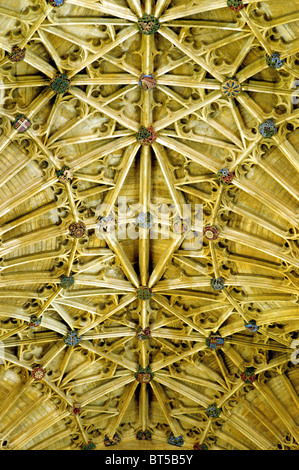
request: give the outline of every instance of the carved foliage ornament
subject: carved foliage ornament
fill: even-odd
[[[136,336],[139,340],[143,341],[149,339],[151,336],[151,332],[149,327],[147,327],[143,329],[139,326],[136,331]]]
[[[60,94],[65,92],[69,89],[70,85],[70,81],[66,75],[61,73],[60,73],[56,75],[50,83],[50,88],[57,93]]]
[[[151,432],[149,430],[145,430],[145,431],[140,430],[138,431],[136,436],[137,440],[151,440]]]
[[[71,413],[74,415],[80,414],[80,408],[76,407],[74,408],[73,408]]]
[[[201,444],[198,442],[196,442],[193,447],[194,450],[208,450],[208,446],[207,445],[203,443]]]
[[[238,81],[234,78],[229,78],[224,82],[222,83],[220,89],[222,94],[227,97],[230,98],[234,98],[235,96],[239,95],[241,91],[241,87]]]
[[[76,330],[72,331],[69,331],[67,335],[64,337],[64,341],[66,345],[71,346],[75,346],[80,343],[81,340],[81,336],[78,335]]]
[[[220,416],[222,409],[217,407],[218,406],[214,403],[210,405],[209,405],[206,410],[206,414],[210,417],[217,418]]]
[[[141,126],[136,134],[136,138],[138,142],[142,145],[150,145],[156,140],[157,136],[152,126],[150,126],[147,128],[146,128],[143,126]]]
[[[35,381],[38,381],[43,379],[46,373],[44,369],[40,367],[35,367],[32,371],[32,376]]]
[[[79,415],[81,413],[81,409],[78,403],[74,403],[73,406],[70,406],[69,409],[71,415],[74,416]]]
[[[231,10],[239,12],[237,11],[239,11],[245,7],[242,0],[227,0],[227,5]]]
[[[142,34],[150,35],[156,33],[160,27],[159,20],[152,15],[150,14],[144,14],[142,18],[139,18],[137,25],[139,30]]]
[[[81,446],[81,450],[93,450],[97,447],[96,446],[93,442],[89,441],[88,443],[84,444]]]
[[[67,276],[63,275],[61,279],[60,287],[65,288],[71,287],[74,283],[75,281],[74,277],[70,276]]]
[[[259,126],[259,131],[262,136],[266,138],[270,138],[274,136],[277,132],[277,127],[276,127],[274,122],[273,119],[268,119]]]
[[[218,277],[220,278],[212,278],[211,280],[211,284],[212,288],[219,291],[223,290],[225,286],[224,285],[224,281],[222,277]]]
[[[152,296],[153,294],[152,289],[145,286],[143,286],[137,289],[137,297],[141,300],[149,300]]]
[[[277,69],[281,68],[284,64],[284,60],[282,59],[280,59],[280,53],[276,52],[274,52],[271,56],[267,54],[266,58],[266,62],[269,67],[273,69]]]
[[[117,433],[116,432],[111,440],[108,436],[109,435],[105,435],[104,441],[104,445],[108,447],[111,446],[116,445],[119,441],[120,443],[121,439]]]
[[[227,169],[226,168],[220,169],[217,174],[217,177],[219,181],[223,184],[231,184],[232,181],[234,177],[234,174]]]
[[[167,440],[169,444],[180,447],[184,444],[184,440],[182,435],[178,436],[174,436],[172,433],[168,438]]]
[[[53,7],[59,7],[63,5],[65,1],[66,0],[47,0],[49,4],[50,3]]]
[[[73,223],[69,225],[69,232],[72,237],[76,238],[80,238],[84,235],[86,231],[86,227],[84,223],[82,222],[76,222],[78,223]]]
[[[13,62],[17,62],[22,61],[25,57],[25,55],[26,51],[24,47],[23,49],[16,45],[12,47],[12,51],[9,55],[10,60]]]

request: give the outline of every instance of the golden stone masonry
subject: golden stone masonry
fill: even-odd
[[[117,450],[132,451],[126,462],[134,466],[139,461],[134,451],[143,450],[176,452],[183,458],[198,450],[299,450],[299,5],[298,1],[263,0],[0,0],[0,450],[111,450],[109,463],[123,464]],[[201,209],[202,229],[194,222]],[[191,207],[189,219],[184,218],[184,206]],[[126,220],[122,218],[126,198]]]

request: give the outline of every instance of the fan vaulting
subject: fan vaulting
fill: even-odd
[[[0,147],[1,163],[0,188],[0,446],[2,450],[152,449],[227,450],[299,450],[299,379],[297,351],[299,347],[299,241],[298,222],[299,118],[297,90],[299,86],[299,2],[219,0],[29,0],[0,1]]]

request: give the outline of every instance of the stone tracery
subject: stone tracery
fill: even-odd
[[[180,437],[187,449],[208,442],[208,448],[250,449],[299,448],[298,432],[288,404],[281,406],[278,382],[291,402],[298,405],[298,372],[290,363],[290,343],[298,331],[298,193],[296,171],[298,167],[298,118],[291,101],[291,85],[297,74],[298,41],[290,39],[292,28],[298,21],[298,13],[291,7],[286,20],[269,2],[234,2],[246,5],[237,12],[226,12],[227,2],[192,1],[187,15],[183,1],[172,2],[130,1],[72,2],[38,5],[31,1],[22,13],[1,8],[0,15],[12,17],[14,34],[4,30],[0,46],[9,54],[13,43],[27,50],[21,63],[12,64],[2,53],[3,98],[0,147],[5,167],[1,181],[3,196],[0,201],[1,227],[1,339],[5,346],[1,411],[3,417],[2,448],[20,449],[65,448],[94,445],[103,449],[106,436],[115,436],[122,425],[121,442],[135,440],[137,431],[149,432],[159,448],[167,448],[167,436]],[[218,227],[218,240],[203,242],[202,250],[188,248],[188,239],[151,239],[147,236],[119,240],[109,232],[97,237],[96,207],[105,202],[121,218],[117,198],[124,195],[143,206],[145,214],[151,203],[170,204],[181,218],[183,203],[203,204],[204,224]],[[58,96],[48,85],[58,71],[67,73],[71,86]],[[236,77],[242,89],[234,98],[222,96],[220,88],[226,77]],[[144,13],[160,20],[152,34],[140,34],[137,23]],[[158,134],[149,147],[135,141],[139,128],[152,126]],[[37,408],[43,412],[35,427],[20,433],[18,426]],[[30,400],[30,405],[13,424],[6,406]],[[258,130],[267,119],[274,120],[279,130],[264,142]],[[206,348],[206,339],[217,332],[226,340],[223,348],[214,352]],[[31,124],[23,135],[13,131],[13,122],[23,111]],[[141,73],[157,77],[157,85],[150,92],[137,85]],[[67,348],[62,338],[77,328],[82,340],[75,348]],[[242,383],[243,369],[254,366],[258,378],[250,385]],[[30,375],[37,363],[46,373],[38,390]],[[135,381],[138,366],[145,369],[150,363],[153,380]],[[271,67],[265,59],[277,50],[284,62],[279,69]],[[214,402],[221,413],[218,423],[206,417],[205,410]],[[281,37],[287,36],[287,46],[267,33],[272,29],[286,24]],[[136,328],[146,329],[150,324],[150,340],[137,342]],[[147,285],[154,295],[136,300],[136,289]],[[28,322],[32,313],[42,319],[38,330],[29,330]],[[69,278],[75,272],[75,284],[64,290],[60,284],[63,275]],[[70,419],[68,408],[75,402],[80,404],[81,415]],[[59,428],[48,445],[42,434],[56,424]],[[57,182],[63,164],[72,172],[72,178]],[[253,339],[245,324],[254,321],[259,328]],[[88,6],[94,17],[81,16],[80,6]],[[250,413],[259,421],[257,427],[244,419]],[[149,389],[154,397],[149,406]],[[174,224],[175,218],[160,225]]]

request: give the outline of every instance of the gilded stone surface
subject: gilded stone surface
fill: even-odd
[[[299,22],[297,2],[204,0],[65,0],[0,1],[0,162],[0,450],[107,450],[107,445],[119,450],[193,450],[299,450],[298,290],[299,286],[298,211],[299,130],[298,107],[299,46],[298,41]],[[10,56],[15,45],[16,58]]]

